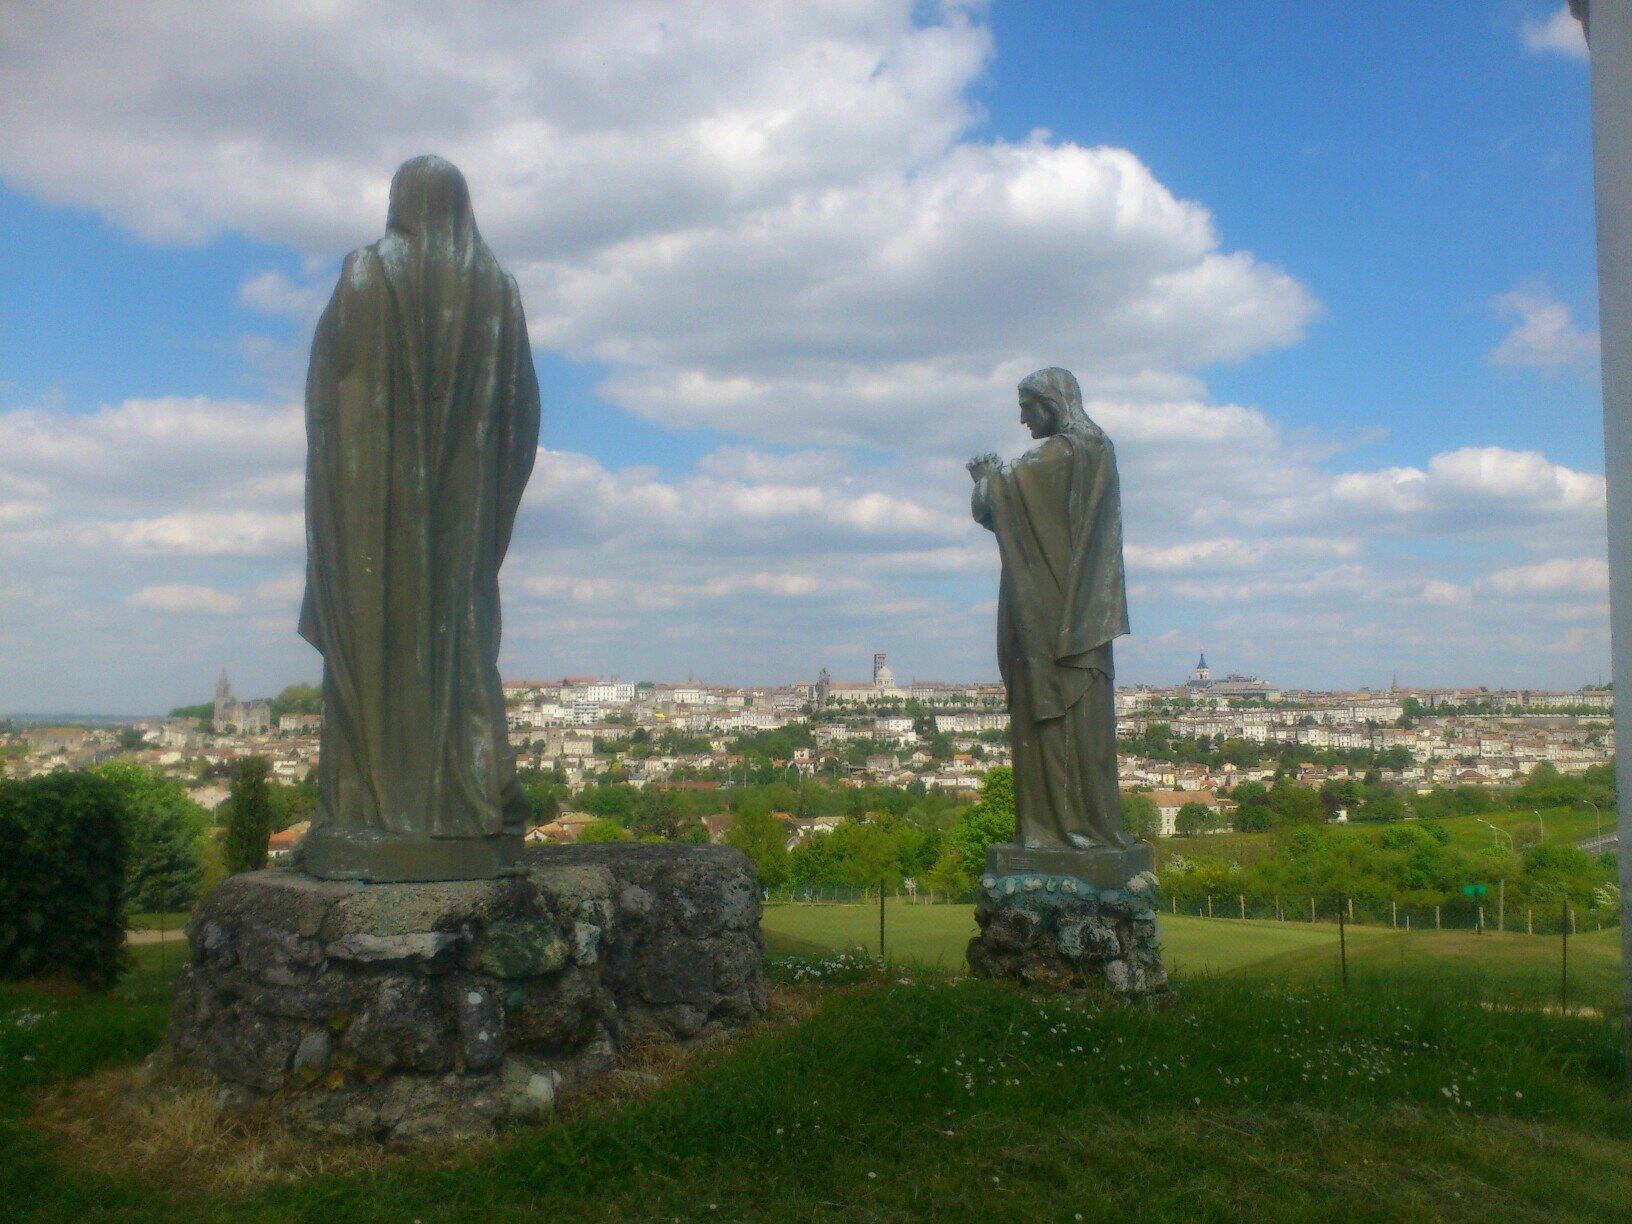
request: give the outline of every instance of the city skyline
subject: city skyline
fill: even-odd
[[[395,22],[353,6],[223,13],[204,31],[162,6],[122,5],[94,29],[47,5],[18,8],[1,34],[0,206],[8,216],[0,307],[0,711],[155,711],[200,700],[223,661],[247,694],[318,678],[318,659],[293,633],[303,580],[301,383],[311,328],[345,252],[380,235],[388,177],[404,157],[434,149],[466,170],[483,234],[519,277],[544,391],[544,444],[504,575],[506,675],[588,672],[775,684],[850,667],[882,644],[902,676],[992,678],[996,551],[968,517],[967,455],[1023,450],[1012,387],[1034,367],[1074,368],[1122,463],[1132,635],[1116,648],[1120,683],[1168,683],[1206,647],[1222,666],[1294,688],[1353,689],[1397,676],[1427,686],[1576,688],[1608,669],[1586,50],[1558,0],[1311,11],[1290,22],[1276,4],[1092,7],[879,0],[782,12],[747,4],[679,22],[632,2],[613,19],[563,4],[481,12],[453,26],[406,8]],[[439,49],[415,73],[387,70],[402,42]]]

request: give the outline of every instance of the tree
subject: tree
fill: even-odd
[[[791,882],[799,887],[812,888],[824,887],[838,883],[837,860],[829,848],[830,834],[819,833],[809,836],[795,846],[789,856]]]
[[[129,847],[126,874],[126,905],[131,912],[189,909],[195,903],[204,879],[199,854],[200,844],[209,822],[208,814],[189,798],[181,782],[125,758],[98,765],[90,771],[113,785],[125,820]]]
[[[271,716],[274,724],[286,713],[315,715],[322,713],[322,689],[317,685],[297,683],[285,687],[280,693],[269,702]]]
[[[1273,825],[1273,813],[1270,807],[1268,789],[1258,782],[1249,781],[1237,785],[1229,794],[1236,804],[1233,820],[1234,830],[1244,833],[1266,832]]]
[[[269,762],[262,756],[251,756],[242,761],[230,789],[231,812],[226,832],[225,845],[227,864],[230,873],[261,870],[266,866],[269,838],[272,831],[272,804],[268,779]]]
[[[782,826],[767,809],[759,805],[745,805],[737,814],[726,836],[726,841],[744,852],[753,863],[763,884],[768,887],[778,887],[787,882],[790,876],[789,854],[786,848],[786,834]]]
[[[145,746],[145,738],[143,733],[139,728],[129,727],[122,730],[119,737],[119,748],[124,751],[139,751]]]
[[[1160,833],[1160,813],[1155,801],[1146,793],[1135,792],[1122,796],[1121,803],[1123,828],[1135,837],[1147,838]]]
[[[1182,805],[1176,814],[1175,823],[1176,832],[1182,836],[1186,836],[1213,831],[1216,819],[1215,813],[1203,803],[1192,801]]]
[[[1320,822],[1325,817],[1319,794],[1314,789],[1296,784],[1285,776],[1276,780],[1268,793],[1268,804],[1278,824],[1311,824]]]
[[[958,864],[967,876],[975,879],[984,867],[985,853],[989,846],[1014,839],[1016,824],[1012,769],[999,766],[986,772],[980,800],[965,811],[961,819],[946,834],[946,843],[956,855]]]
[[[623,826],[612,820],[603,818],[583,827],[579,832],[576,839],[578,844],[591,844],[617,842],[631,840],[630,834]]]
[[[684,821],[682,814],[678,811],[671,792],[654,785],[643,789],[634,803],[630,827],[637,836],[675,840]]]

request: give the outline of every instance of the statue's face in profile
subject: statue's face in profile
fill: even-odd
[[[1020,418],[1021,422],[1030,432],[1034,440],[1048,437],[1058,432],[1057,420],[1051,404],[1045,399],[1029,391],[1021,391],[1019,396]]]

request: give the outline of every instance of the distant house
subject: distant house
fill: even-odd
[[[268,860],[274,862],[280,859],[291,850],[310,827],[310,821],[301,821],[283,830],[272,834],[268,841]]]
[[[553,821],[529,829],[524,838],[525,844],[573,844],[584,828],[598,822],[601,818],[587,813],[573,812],[563,812]]]
[[[1159,817],[1158,835],[1167,837],[1176,836],[1176,820],[1179,810],[1188,803],[1200,803],[1216,814],[1223,810],[1214,791],[1203,789],[1199,790],[1160,790],[1149,792],[1149,797],[1156,805]]]

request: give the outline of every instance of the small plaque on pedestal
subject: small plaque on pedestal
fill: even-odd
[[[1032,848],[1010,843],[994,845],[988,848],[985,863],[985,875],[997,877],[1031,875],[1074,878],[1100,889],[1120,888],[1135,876],[1151,868],[1151,849],[1145,842],[1135,842],[1127,847],[1098,847],[1090,849],[1062,848]]]

